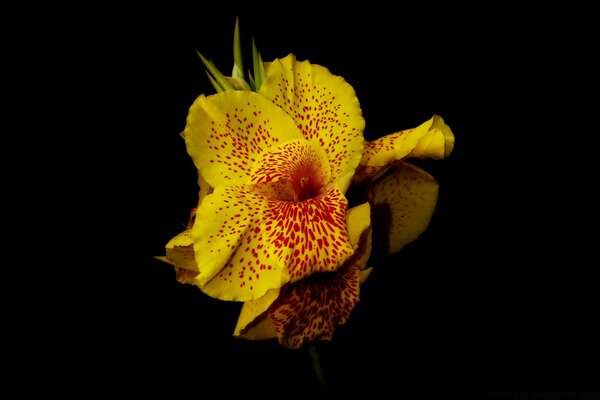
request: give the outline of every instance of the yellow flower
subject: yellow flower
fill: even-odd
[[[199,200],[186,229],[167,243],[165,257],[156,257],[173,265],[179,282],[198,286],[203,292],[218,299],[244,301],[233,336],[253,340],[276,339],[286,347],[297,348],[307,341],[330,340],[336,328],[346,322],[359,301],[360,287],[372,271],[367,266],[373,249],[394,253],[416,239],[428,226],[437,205],[438,184],[434,177],[407,160],[415,158],[443,159],[453,151],[455,135],[438,114],[416,128],[400,131],[369,142],[363,140],[364,122],[358,100],[351,85],[321,66],[298,60],[292,54],[265,64],[253,45],[254,73],[246,83],[239,45],[239,30],[236,22],[233,71],[230,77],[225,76],[208,60],[201,56],[217,94],[198,97],[190,109],[183,134],[188,152],[198,170]],[[349,189],[366,202],[348,209],[346,193]]]
[[[203,197],[196,211],[196,222],[191,230],[194,255],[198,270],[195,282],[205,293],[218,299],[244,301],[259,298],[268,291],[299,280],[315,272],[336,271],[354,251],[348,239],[345,219],[347,208],[346,192],[362,156],[364,122],[356,95],[349,84],[323,67],[306,61],[300,62],[292,55],[270,62],[266,77],[258,92],[229,90],[210,96],[200,96],[190,108],[184,133],[187,149],[202,178],[214,192]]]

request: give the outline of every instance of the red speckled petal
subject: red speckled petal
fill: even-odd
[[[400,250],[406,245],[422,234],[429,224],[437,203],[439,185],[432,176],[420,168],[406,162],[397,165],[393,171],[375,184],[373,188],[373,209],[383,207],[386,212],[385,221],[373,221],[374,225],[382,222],[389,230],[389,252],[394,253]],[[385,233],[376,228],[376,234]]]
[[[363,132],[365,123],[361,113],[360,105],[353,88],[341,77],[332,74],[327,68],[306,61],[298,62],[292,54],[284,58],[274,60],[269,67],[266,79],[259,92],[279,106],[294,119],[306,139],[317,142],[325,151],[330,161],[333,180],[344,193],[350,182],[355,169],[360,160],[364,143]]]
[[[232,90],[206,97],[201,95],[190,108],[184,133],[187,149],[202,177],[211,186],[247,183],[255,160],[262,151],[274,144],[281,143],[291,139],[304,137],[290,117],[268,100],[254,92]]]
[[[451,153],[454,143],[454,136],[451,130],[444,122],[442,118],[436,115],[416,128],[397,132],[366,143],[364,149],[362,158],[354,176],[354,180],[359,183],[375,179],[386,171],[396,161],[408,158],[431,158],[438,159],[446,157]]]
[[[263,296],[267,290],[281,287],[286,282],[299,280],[315,272],[337,270],[354,251],[348,240],[345,217],[348,204],[343,194],[333,185],[323,188],[317,196],[300,202],[281,200],[289,194],[279,188],[288,181],[279,182],[237,186],[217,187],[213,194],[207,196],[197,210],[196,219],[193,229],[194,249],[200,274],[197,279],[202,290],[209,295],[224,300],[245,301]]]
[[[334,273],[307,279],[282,288],[279,296],[268,310],[268,317],[272,323],[280,343],[290,348],[299,348],[304,341],[325,340],[330,340],[336,327],[347,322],[351,312],[359,300],[359,268],[349,267]]]

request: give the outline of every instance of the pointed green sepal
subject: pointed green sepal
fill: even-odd
[[[223,90],[234,89],[236,88],[233,85],[225,79],[224,75],[217,69],[213,62],[207,59],[197,50],[196,51],[201,59],[207,70],[207,74],[209,74],[210,79],[212,75],[211,83],[215,80]],[[213,82],[213,86],[219,91],[215,85]]]
[[[210,74],[207,69],[206,73],[208,77],[209,80],[217,92],[220,93],[226,90],[221,86],[219,84]]]
[[[234,31],[234,40],[233,47],[234,65],[232,73],[232,77],[238,78],[245,81],[244,72],[242,54],[241,45],[239,25],[239,17],[236,17],[236,21]]]
[[[254,82],[253,76],[251,71],[248,71],[249,80],[250,86],[253,91],[256,91],[255,80]]]
[[[253,37],[252,42],[253,68],[254,74],[254,91],[258,91],[265,79],[266,75],[264,68],[264,64],[255,44],[255,41]]]

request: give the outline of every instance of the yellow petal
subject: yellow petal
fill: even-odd
[[[370,208],[370,203],[367,202],[349,209],[346,216],[349,238],[350,242],[355,248],[358,247],[359,240],[362,234],[369,228],[371,223],[370,216],[371,209]]]
[[[197,265],[195,260],[191,230],[185,230],[174,237],[165,245],[166,253],[163,261],[167,262],[175,266],[192,271],[197,273],[198,271]]]
[[[348,259],[344,265],[346,267],[353,267],[357,268],[361,271],[365,269],[368,262],[370,258],[372,250],[372,230],[370,225],[361,235],[359,241],[357,248],[352,256]]]
[[[331,274],[303,280],[291,285],[287,285],[281,289],[279,297],[271,306],[268,311],[268,317],[272,322],[280,343],[289,348],[299,348],[304,341],[325,340],[330,340],[336,327],[347,322],[351,312],[359,300],[359,272],[357,268],[350,267]]]
[[[347,209],[347,200],[335,186],[327,186],[315,197],[299,202],[282,200],[277,189],[278,182],[235,186],[217,187],[213,194],[206,197],[198,209],[193,229],[194,251],[200,273],[197,278],[198,285],[208,295],[224,300],[246,301],[262,297],[268,290],[279,288],[287,282],[299,280],[315,272],[334,271],[354,252],[348,240],[345,217]]]
[[[451,153],[454,143],[454,136],[452,132],[440,116],[434,115],[432,118],[415,128],[397,132],[366,143],[361,161],[357,169],[354,179],[358,183],[375,180],[390,168],[394,162],[408,158],[432,158],[437,159],[446,157]]]
[[[205,197],[213,192],[214,188],[204,179],[200,173],[198,173],[198,184],[200,189],[199,194],[199,199],[198,204],[200,204],[204,198]]]
[[[346,267],[354,267],[360,270],[365,269],[371,254],[372,246],[372,237],[371,220],[370,216],[371,212],[371,208],[368,202],[358,206],[356,206],[350,209],[347,214],[347,222],[350,241],[355,249],[354,254],[348,259],[344,265]]]
[[[348,187],[354,172],[360,160],[364,143],[363,132],[365,123],[361,112],[360,105],[353,88],[341,77],[332,74],[327,68],[304,61],[297,61],[294,55],[290,54],[284,58],[274,60],[269,66],[266,79],[258,92],[270,99],[292,117],[306,139],[316,142],[324,149],[330,161],[333,180],[344,194]]]
[[[417,238],[428,226],[436,206],[438,194],[438,183],[432,176],[420,168],[406,162],[397,165],[391,173],[374,184],[373,191],[373,207],[375,216],[373,223],[376,236],[381,235],[385,239],[389,239],[388,253],[395,253]]]
[[[239,336],[246,339],[257,340],[275,338],[276,334],[272,323],[270,319],[263,315],[279,295],[280,289],[274,289],[269,291],[263,296],[258,299],[244,302],[234,331],[234,336]]]
[[[232,90],[206,97],[202,96],[198,97],[189,110],[184,133],[187,149],[201,175],[211,187],[223,185],[247,183],[254,161],[261,152],[272,145],[296,138],[303,138],[302,134],[290,117],[262,96],[253,92]]]
[[[370,268],[364,269],[360,271],[359,276],[359,281],[361,285],[367,280],[371,273],[373,269],[372,267]]]
[[[187,229],[174,237],[165,245],[165,256],[160,256],[154,257],[173,266],[176,275],[176,279],[181,283],[190,284],[195,284],[195,278],[198,274],[198,270],[194,255],[193,242],[191,234],[191,230]]]

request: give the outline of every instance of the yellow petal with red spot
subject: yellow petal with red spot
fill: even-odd
[[[260,153],[272,145],[303,136],[291,117],[264,97],[253,92],[230,90],[207,97],[203,96],[198,97],[189,110],[184,133],[187,150],[203,178],[212,187],[248,182],[253,164]]]
[[[364,144],[363,132],[365,124],[357,97],[354,90],[342,77],[334,75],[325,67],[304,61],[297,61],[294,55],[291,54],[283,58],[274,60],[269,66],[265,81],[258,92],[270,99],[292,117],[306,139],[317,142],[324,150],[330,160],[332,179],[345,194],[356,168],[360,160]]]
[[[397,132],[366,143],[361,161],[357,169],[354,179],[358,183],[376,179],[391,167],[394,162],[408,158],[431,158],[438,159],[446,157],[451,153],[454,145],[454,136],[450,128],[444,122],[440,116],[436,115],[416,128]]]
[[[347,237],[345,216],[347,208],[347,202],[343,194],[333,185],[325,186],[315,197],[300,201],[289,201],[287,193],[279,188],[288,181],[222,187],[217,187],[213,194],[206,197],[198,209],[193,229],[194,249],[200,273],[197,278],[198,285],[208,295],[224,300],[245,301],[262,297],[268,290],[279,288],[286,282],[299,280],[316,272],[337,270],[354,251]]]
[[[436,206],[438,195],[438,183],[432,176],[420,168],[406,162],[395,166],[393,171],[374,184],[373,191],[373,206],[375,214],[379,216],[373,223],[375,227],[375,235],[385,235],[384,239],[389,239],[388,253],[395,253],[417,238],[428,226]]]
[[[246,339],[257,340],[275,338],[276,334],[272,322],[264,314],[279,295],[281,289],[274,289],[269,291],[263,296],[255,300],[244,302],[234,331],[234,336],[240,336]]]

